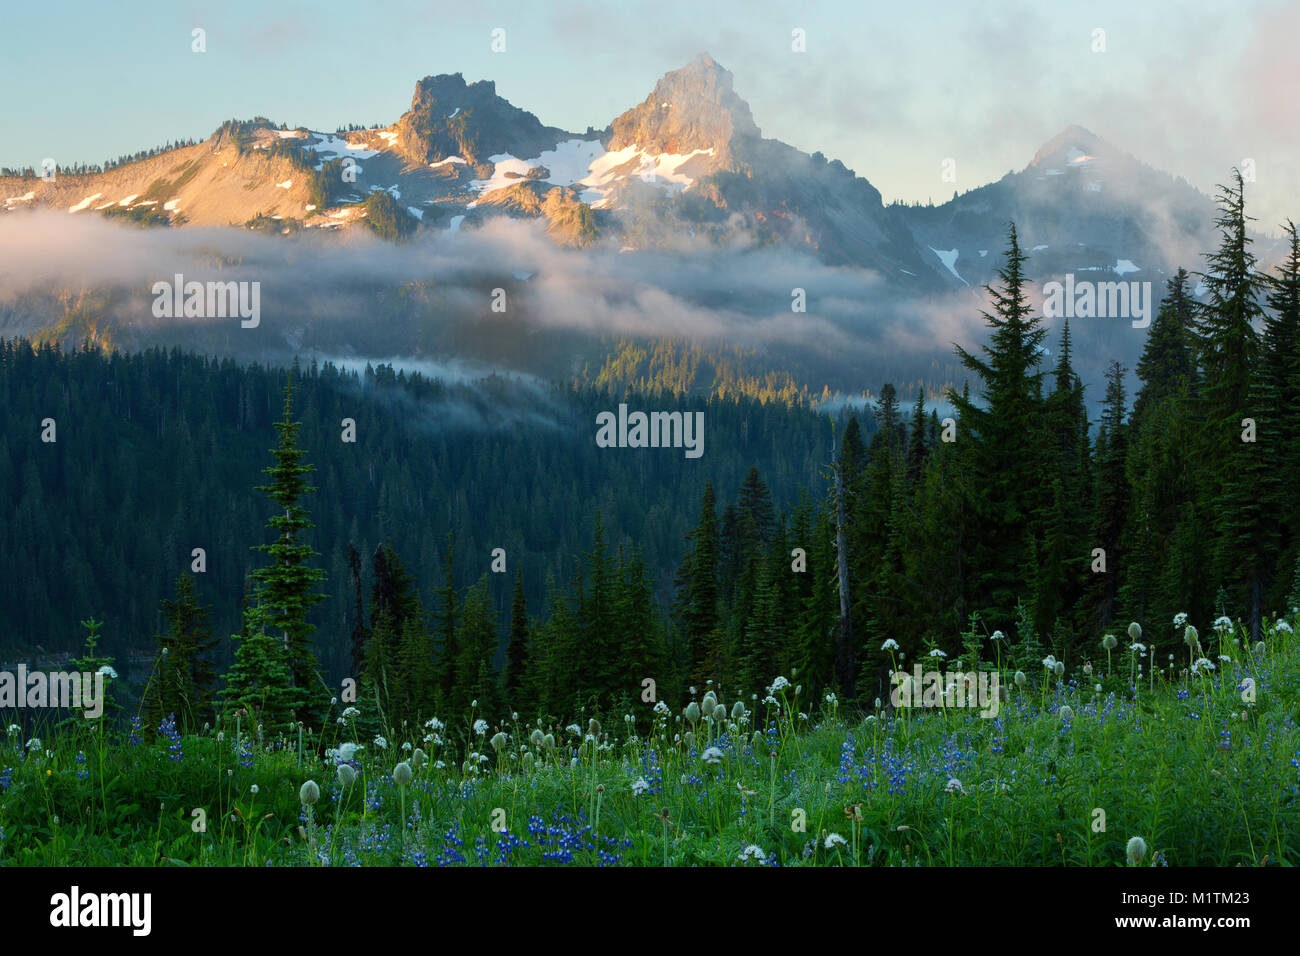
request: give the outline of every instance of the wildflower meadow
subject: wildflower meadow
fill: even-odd
[[[996,717],[953,705],[956,687],[942,688],[937,706],[843,709],[832,692],[809,700],[796,675],[777,676],[762,694],[730,697],[724,688],[700,687],[681,711],[647,701],[625,713],[598,713],[564,726],[483,720],[472,700],[468,712],[371,732],[380,716],[336,700],[321,731],[260,725],[243,713],[183,735],[170,715],[146,734],[137,716],[120,732],[101,722],[72,717],[40,735],[11,723],[0,743],[0,864],[66,866],[444,867],[449,866],[1031,866],[1154,867],[1294,865],[1300,858],[1299,647],[1290,618],[1274,622],[1255,646],[1226,618],[1201,636],[1183,622],[1157,643],[1134,624],[1122,641],[1108,634],[1090,663],[1067,669],[1048,656],[1037,666],[1005,671]],[[966,660],[973,670],[999,668],[998,661]]]

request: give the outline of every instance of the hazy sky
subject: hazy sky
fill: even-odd
[[[841,160],[880,189],[886,200],[946,200],[955,186],[940,179],[941,161],[954,158],[961,191],[1025,166],[1039,145],[1070,122],[1084,126],[1151,165],[1182,176],[1207,194],[1247,157],[1254,161],[1256,179],[1247,199],[1262,231],[1274,232],[1281,216],[1300,217],[1300,126],[1296,104],[1300,70],[1294,50],[1300,31],[1300,6],[1294,0],[1123,2],[799,2],[659,0],[420,3],[392,0],[300,2],[73,1],[54,7],[37,3],[7,3],[0,81],[5,106],[0,128],[0,165],[37,167],[42,159],[95,162],[180,137],[206,138],[224,119],[265,115],[276,121],[330,130],[343,123],[393,123],[408,106],[416,79],[431,73],[462,72],[467,80],[494,79],[499,93],[549,124],[575,130],[600,127],[645,98],[659,76],[706,50],[731,71],[763,134]],[[205,29],[207,52],[191,52],[191,30]],[[490,51],[492,29],[506,30],[506,52]],[[806,31],[806,53],[791,51],[792,30]]]

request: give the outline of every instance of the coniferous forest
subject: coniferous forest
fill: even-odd
[[[945,416],[887,383],[866,413],[836,422],[799,404],[716,398],[685,400],[709,422],[707,452],[699,463],[661,449],[606,453],[588,440],[595,412],[618,403],[658,408],[678,397],[554,387],[505,378],[457,386],[377,367],[357,376],[330,365],[278,370],[173,353],[106,354],[89,347],[72,354],[9,340],[0,352],[5,427],[0,442],[0,491],[16,505],[0,540],[12,645],[25,653],[78,650],[82,617],[102,619],[101,650],[117,657],[170,650],[176,697],[152,704],[196,727],[235,706],[316,722],[349,676],[394,719],[415,721],[476,705],[490,719],[514,712],[560,721],[619,710],[652,678],[671,701],[710,681],[749,697],[783,673],[797,672],[812,695],[833,691],[845,704],[888,696],[888,640],[909,660],[996,635],[1008,655],[1089,661],[1100,638],[1136,620],[1157,643],[1182,619],[1240,621],[1249,639],[1300,603],[1300,502],[1293,465],[1300,453],[1300,243],[1290,225],[1291,254],[1273,275],[1255,271],[1240,178],[1220,196],[1222,241],[1200,303],[1184,270],[1169,279],[1128,396],[1118,363],[1101,383],[1083,383],[1072,367],[1069,320],[1056,332],[1052,367],[1040,361],[1048,331],[1028,303],[1029,263],[1012,225],[981,348],[956,350],[970,377]],[[1105,390],[1100,421],[1088,421],[1086,388]],[[57,440],[40,441],[45,418],[55,420]]]

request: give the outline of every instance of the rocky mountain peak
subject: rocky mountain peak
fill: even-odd
[[[612,151],[634,145],[649,153],[687,154],[699,150],[713,149],[719,158],[731,156],[734,139],[757,138],[761,135],[747,103],[735,93],[732,74],[704,52],[683,67],[665,74],[645,101],[621,115],[611,124],[612,138],[608,146]]]
[[[536,116],[513,105],[497,94],[495,81],[485,80],[467,84],[460,73],[426,76],[416,84],[410,109],[397,123],[397,147],[408,162],[423,165],[457,155],[471,164],[479,164],[494,154],[535,155],[568,135],[559,129],[543,126]]]

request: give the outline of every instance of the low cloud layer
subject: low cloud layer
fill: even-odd
[[[108,318],[115,342],[127,348],[160,342],[267,361],[316,355],[360,363],[405,355],[413,363],[459,355],[486,365],[430,368],[447,379],[474,377],[474,368],[501,367],[562,378],[553,367],[538,366],[539,355],[563,353],[553,333],[575,340],[661,335],[754,350],[770,367],[785,368],[793,357],[823,373],[833,389],[875,392],[884,381],[935,388],[967,377],[952,353],[954,343],[973,349],[985,338],[983,289],[967,289],[921,298],[904,298],[869,270],[827,266],[796,249],[755,247],[742,241],[728,248],[686,238],[671,249],[628,252],[611,243],[576,252],[559,247],[546,236],[541,222],[500,219],[450,235],[426,233],[409,245],[391,245],[361,233],[272,237],[240,229],[142,229],[93,218],[37,211],[0,217],[0,335],[28,335],[56,324],[71,307]],[[261,320],[257,328],[240,328],[238,319],[154,318],[152,289],[179,273],[188,281],[260,282]],[[1125,322],[1074,324],[1076,364],[1087,381],[1097,381],[1111,357],[1133,365],[1145,335]],[[790,308],[795,288],[806,293],[806,313]],[[506,312],[491,311],[495,289],[505,289]]]

